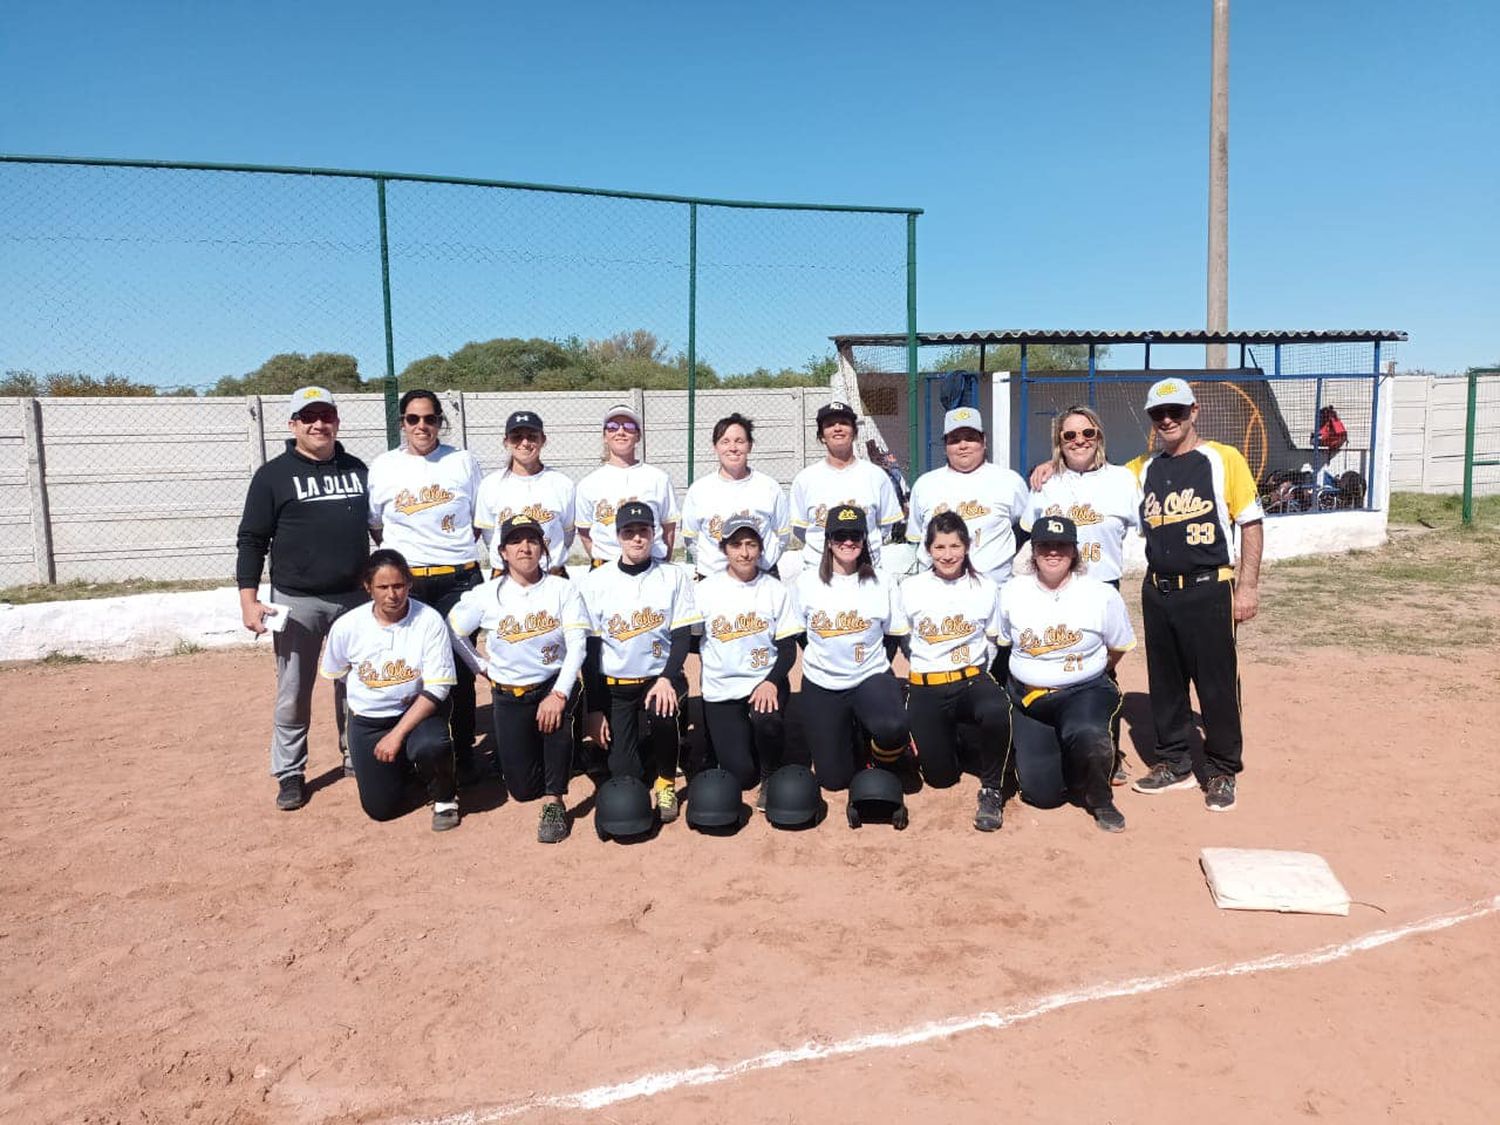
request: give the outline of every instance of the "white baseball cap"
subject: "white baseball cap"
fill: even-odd
[[[1154,383],[1147,392],[1144,410],[1149,411],[1155,407],[1171,404],[1191,406],[1196,404],[1196,399],[1189,383],[1182,378],[1167,378]]]
[[[289,399],[289,417],[295,417],[307,406],[319,403],[335,406],[333,395],[327,389],[317,386],[306,386],[294,391]]]
[[[971,429],[983,434],[984,430],[983,416],[976,408],[966,406],[947,411],[944,417],[944,437],[959,429]]]
[[[617,417],[623,417],[632,420],[639,428],[643,428],[643,422],[640,415],[630,405],[620,404],[610,408],[604,415],[604,422]]]

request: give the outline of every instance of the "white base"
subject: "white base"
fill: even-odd
[[[1201,850],[1201,863],[1217,906],[1226,909],[1348,915],[1350,903],[1349,895],[1322,857],[1312,853],[1263,849],[1205,848]]]

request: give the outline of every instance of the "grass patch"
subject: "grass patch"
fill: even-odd
[[[1462,526],[1462,497],[1458,494],[1433,494],[1406,492],[1396,492],[1391,495],[1389,518],[1391,524],[1417,524],[1437,528]],[[1473,526],[1477,528],[1484,526],[1494,527],[1500,524],[1500,495],[1475,496],[1473,504]]]
[[[230,578],[201,580],[161,580],[129,579],[116,582],[89,582],[81,580],[58,584],[30,584],[0,588],[0,602],[15,604],[32,604],[56,601],[94,599],[144,593],[194,591],[218,588],[232,584]]]
[[[78,654],[71,654],[54,651],[42,658],[39,663],[49,666],[68,666],[89,663],[93,662],[88,657]]]
[[[202,646],[190,641],[184,640],[179,640],[174,647],[172,651],[172,656],[182,656],[198,654],[205,650]]]

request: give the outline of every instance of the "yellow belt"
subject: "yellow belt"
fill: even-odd
[[[606,684],[613,686],[630,686],[642,684],[658,677],[626,678],[618,678],[610,676],[605,676]]]
[[[910,672],[909,677],[909,682],[914,685],[925,686],[941,685],[977,677],[984,670],[977,666],[969,666],[955,671],[928,673]]]
[[[1190,575],[1148,573],[1148,581],[1160,588],[1165,585],[1183,590],[1187,585],[1209,580],[1210,572],[1205,571]],[[1221,582],[1235,580],[1235,571],[1233,567],[1225,566],[1217,568],[1212,580]]]
[[[1022,689],[1022,707],[1030,707],[1034,702],[1055,690],[1054,688],[1038,687],[1017,682],[1017,686]]]
[[[491,680],[490,682],[493,690],[497,690],[518,697],[524,696],[527,693],[541,686],[541,684],[525,685],[516,685],[502,684]]]
[[[410,568],[412,575],[416,577],[424,577],[448,575],[466,571],[477,568],[479,564],[475,561],[460,565],[432,566],[428,567],[414,566]]]

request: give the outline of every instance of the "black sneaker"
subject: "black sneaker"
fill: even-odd
[[[1228,811],[1233,809],[1236,800],[1235,779],[1232,775],[1218,775],[1209,779],[1206,788],[1205,805],[1209,811]]]
[[[1125,819],[1116,806],[1112,803],[1093,809],[1092,811],[1096,825],[1101,830],[1114,833],[1123,832],[1126,827]]]
[[[1166,763],[1158,763],[1150,768],[1149,774],[1132,783],[1131,788],[1140,793],[1155,794],[1181,788],[1195,787],[1197,783],[1191,770],[1181,774],[1175,773]]]
[[[561,842],[571,833],[564,806],[559,802],[549,801],[542,806],[537,836],[539,842],[548,844]]]
[[[307,796],[303,775],[289,775],[281,778],[279,782],[279,788],[275,806],[282,811],[293,811],[299,809],[307,803]]]
[[[1003,821],[1003,793],[998,789],[983,787],[978,792],[978,805],[974,820],[974,827],[981,832],[992,832],[1001,829]]]
[[[461,819],[460,811],[455,803],[447,807],[439,809],[435,804],[432,819],[431,827],[434,832],[442,832],[450,830],[459,826]]]

